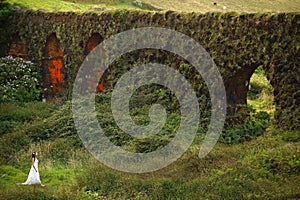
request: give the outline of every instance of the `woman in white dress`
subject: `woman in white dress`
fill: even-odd
[[[42,186],[44,186],[41,182],[39,173],[38,168],[38,164],[37,153],[35,152],[32,153],[31,164],[31,168],[27,179],[26,182],[22,183],[22,185],[31,185],[38,184]]]

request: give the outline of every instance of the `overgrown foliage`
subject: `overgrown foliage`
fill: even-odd
[[[7,55],[8,50],[9,46],[9,41],[10,35],[12,30],[10,21],[11,17],[11,13],[13,12],[11,8],[12,6],[4,0],[0,0],[0,25],[1,23],[0,30],[0,47],[1,45],[0,53],[0,57]]]
[[[237,198],[241,199],[266,198],[280,199],[300,197],[298,186],[300,161],[299,154],[299,140],[295,139],[298,134],[276,129],[270,129],[264,134],[260,136],[254,135],[247,135],[247,141],[238,140],[237,144],[230,145],[218,143],[210,153],[203,159],[198,158],[199,147],[202,142],[196,141],[184,155],[170,166],[155,172],[144,174],[132,174],[120,172],[108,168],[97,161],[84,149],[80,140],[74,131],[74,124],[65,125],[72,119],[70,102],[60,106],[49,103],[28,103],[23,107],[12,104],[1,104],[1,119],[7,119],[8,123],[18,122],[14,129],[10,129],[0,137],[0,199],[36,199],[40,198],[47,199],[162,199],[186,198],[191,199],[228,199]],[[109,136],[114,143],[128,150],[142,152],[152,151],[159,147],[157,143],[126,140],[111,120],[109,114],[109,93],[100,93],[96,99],[96,108],[100,122],[107,123],[104,129],[109,132]],[[131,114],[137,124],[147,123],[147,102],[157,95],[150,92],[146,95],[151,88],[144,88],[133,96],[131,104]],[[32,151],[39,151],[39,165],[41,178],[47,189],[38,187],[33,192],[34,188],[15,185],[26,179],[28,170],[30,166],[30,155]],[[261,123],[270,116],[265,113],[257,113],[253,115],[256,123]],[[178,119],[171,116],[170,129],[176,128]],[[145,95],[144,99],[139,102],[141,95]],[[168,135],[168,128],[162,134]],[[118,134],[110,134],[112,130]],[[175,108],[167,107],[170,111]],[[167,100],[161,100],[167,104]],[[245,134],[249,130],[244,130]]]
[[[185,34],[193,38],[206,49],[220,70],[226,88],[228,104],[233,107],[233,112],[229,111],[228,115],[235,114],[237,103],[245,104],[247,96],[247,83],[254,70],[259,66],[263,67],[274,90],[274,100],[276,109],[274,117],[276,125],[293,130],[298,130],[300,112],[299,99],[299,70],[297,66],[299,62],[298,49],[299,44],[297,37],[299,30],[295,24],[299,23],[299,17],[298,13],[262,14],[210,13],[202,14],[188,13],[132,11],[119,10],[120,11],[101,12],[97,14],[60,13],[58,14],[34,12],[30,11],[13,14],[12,26],[19,28],[14,34],[18,34],[26,45],[28,59],[34,61],[38,66],[42,66],[44,61],[45,42],[50,34],[55,33],[64,50],[62,71],[67,78],[64,92],[66,97],[71,98],[73,82],[78,70],[84,59],[84,51],[89,38],[95,33],[99,33],[104,39],[120,32],[134,28],[149,26],[170,28]],[[113,81],[117,79],[116,75],[123,70],[128,70],[132,66],[153,62],[163,63],[186,74],[198,94],[199,101],[205,99],[209,100],[209,96],[204,82],[191,66],[181,58],[168,52],[148,49],[129,53],[116,60],[106,74],[109,90],[113,85]],[[68,33],[72,30],[72,38]],[[80,26],[83,22],[86,26]],[[184,65],[184,71],[180,69]]]
[[[20,58],[13,58],[11,55],[6,57],[0,58],[0,103],[15,102],[23,103],[32,101],[39,100],[41,96],[41,78],[40,73],[37,67],[31,61],[26,61]]]
[[[0,135],[4,134],[9,133],[15,129],[16,130],[20,128],[23,129],[22,125],[27,124],[25,123],[31,124],[34,120],[36,124],[38,122],[36,121],[49,117],[53,110],[57,108],[54,104],[50,103],[46,104],[41,102],[32,102],[30,103],[26,103],[22,105],[12,104],[13,103],[0,104],[0,127],[1,127],[0,131]]]
[[[225,130],[224,131],[220,137],[219,141],[223,142],[228,143],[237,143],[241,142],[248,141],[258,136],[262,135],[271,124],[271,121],[270,116],[267,112],[263,111],[255,112],[257,111],[253,110],[252,111],[250,118],[246,118],[243,124],[239,124],[229,128]]]

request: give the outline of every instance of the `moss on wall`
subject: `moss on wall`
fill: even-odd
[[[85,58],[85,50],[90,37],[97,32],[103,40],[117,33],[134,28],[151,26],[164,27],[178,31],[192,37],[208,51],[221,72],[226,87],[229,117],[244,108],[240,104],[246,104],[248,85],[251,76],[258,66],[263,66],[269,80],[274,89],[274,93],[276,109],[275,118],[275,125],[289,129],[300,129],[300,49],[300,34],[299,27],[300,21],[298,13],[276,14],[247,14],[225,13],[208,13],[204,14],[190,13],[162,12],[128,11],[118,11],[104,12],[99,14],[51,13],[44,13],[28,11],[21,13],[15,13],[11,15],[12,33],[19,36],[26,46],[27,53],[26,58],[42,66],[45,58],[43,57],[48,36],[55,33],[63,48],[64,54],[63,59],[65,83],[64,98],[70,98],[72,85],[78,69]],[[130,65],[136,62],[145,62],[149,60],[164,61],[164,63],[179,69],[184,66],[190,80],[197,82],[199,77],[183,59],[166,52],[145,50],[125,55],[122,60],[126,64]],[[195,83],[195,89],[200,93],[207,93],[202,83]],[[113,85],[115,72],[111,72],[107,78],[108,84]],[[144,61],[135,61],[138,55],[145,55]],[[113,70],[121,70],[116,66]]]

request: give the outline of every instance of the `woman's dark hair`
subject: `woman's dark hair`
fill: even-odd
[[[35,158],[36,156],[36,152],[33,152],[32,154],[32,158]]]

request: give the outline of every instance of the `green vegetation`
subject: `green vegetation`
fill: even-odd
[[[299,142],[285,142],[280,135],[274,134],[271,129],[268,133],[249,142],[233,145],[218,144],[206,158],[200,160],[197,156],[199,146],[195,144],[177,161],[166,168],[156,172],[138,175],[118,172],[108,168],[97,162],[84,149],[77,145],[72,145],[72,138],[54,138],[50,140],[31,143],[25,148],[16,152],[9,149],[4,153],[9,155],[10,159],[15,161],[13,165],[6,161],[2,162],[0,167],[1,177],[0,198],[5,199],[17,199],[21,197],[25,199],[77,199],[169,199],[177,198],[182,199],[225,199],[236,198],[243,199],[264,198],[281,199],[290,198],[295,199],[300,197],[298,188],[299,180]],[[35,192],[33,187],[28,186],[22,187],[15,184],[26,179],[29,166],[29,157],[32,150],[40,151],[40,173],[46,188],[37,188]],[[14,141],[6,145],[10,146]]]
[[[166,0],[162,1],[148,0],[144,1],[148,3],[157,7],[163,7],[172,10],[186,12],[192,12],[190,11],[199,12],[245,12],[249,13],[258,12],[300,12],[299,8],[300,2],[298,1],[282,0],[242,0],[244,1],[238,0],[217,0],[213,1],[209,0],[193,1],[195,0],[180,1]],[[212,4],[215,2],[217,5]],[[226,9],[223,7],[226,6]]]
[[[11,5],[16,4],[22,7],[35,10],[40,9],[51,11],[74,11],[79,12],[94,11],[92,12],[102,11],[106,9],[135,9],[158,10],[170,10],[186,12],[202,12],[200,13],[209,12],[246,12],[250,13],[257,12],[300,12],[300,1],[280,0],[246,0],[242,1],[238,0],[217,0],[213,1],[209,0],[196,1],[190,0],[183,1],[165,0],[164,1],[148,0],[75,0],[7,0]],[[216,5],[213,5],[215,1]]]
[[[265,72],[262,67],[258,67],[255,71],[251,77],[249,84],[249,90],[247,96],[247,109],[243,110],[246,112],[245,117],[250,111],[250,116],[244,120],[244,124],[238,124],[225,130],[220,139],[221,142],[230,143],[237,143],[246,141],[263,134],[266,130],[271,124],[271,120],[273,120],[275,109],[274,102],[273,89],[271,85],[267,79]],[[243,115],[240,112],[239,115]]]
[[[38,68],[30,61],[26,61],[20,58],[13,58],[12,56],[8,56],[0,59],[0,103],[15,102],[28,102],[38,100],[40,99],[42,89],[40,84],[41,80],[40,72]]]
[[[268,83],[262,68],[258,68],[250,80],[250,90],[248,94],[250,117],[245,123],[226,130],[212,151],[203,159],[198,158],[198,153],[207,128],[210,114],[205,111],[201,115],[203,122],[191,147],[176,162],[161,170],[144,174],[132,174],[115,171],[98,162],[87,151],[76,133],[72,116],[71,103],[67,101],[62,104],[35,102],[12,103],[8,102],[0,104],[0,199],[109,199],[299,199],[300,169],[300,135],[298,130],[288,131],[272,127],[271,122],[274,112],[272,87]],[[266,33],[268,26],[280,30],[282,34],[271,35],[276,52],[286,50],[296,52],[297,43],[291,48],[286,44],[294,44],[292,37],[285,37],[284,41],[277,39],[288,33],[297,35],[294,28],[288,27],[298,20],[297,16],[275,15],[231,15],[209,14],[204,15],[200,25],[205,27],[195,34],[202,41],[211,41],[205,47],[216,48],[219,52],[210,52],[220,66],[226,66],[220,55],[226,54],[230,72],[238,70],[232,66],[240,66],[235,63],[247,62],[254,58],[262,59],[260,55],[273,55],[275,60],[281,60],[281,54],[276,57],[272,51]],[[113,143],[129,151],[136,152],[149,152],[160,148],[171,140],[179,123],[178,103],[168,90],[155,86],[143,88],[134,95],[130,102],[130,113],[136,124],[144,125],[149,122],[148,114],[150,105],[157,102],[165,106],[167,113],[167,123],[159,133],[153,137],[141,140],[130,137],[117,127],[110,110],[111,87],[96,96],[96,109],[99,122]],[[222,0],[215,7],[211,1],[175,1],[167,0],[160,2],[149,0],[142,1],[144,7],[126,0],[78,0],[62,1],[8,0],[10,4],[31,9],[46,9],[50,11],[74,11],[81,12],[120,8],[145,9],[168,9],[182,11],[224,11],[223,4],[227,6],[226,11],[251,12],[275,12],[294,11],[299,12],[298,1],[279,0],[269,1],[264,0],[254,1]],[[122,19],[130,19],[131,14],[125,11],[102,14],[106,21],[102,20],[100,25],[94,26],[93,19],[88,26],[88,31],[74,32],[71,43],[65,27],[76,29],[80,26],[82,16],[73,15],[69,23],[51,22],[47,20],[34,24],[26,14],[22,15],[15,19],[20,29],[21,36],[29,47],[38,46],[35,52],[30,54],[37,62],[41,61],[42,49],[49,30],[56,26],[56,33],[65,44],[66,59],[70,60],[69,55],[78,58],[72,63],[66,63],[67,70],[82,61],[80,57],[84,47],[77,47],[80,43],[84,44],[89,37],[88,32],[92,29],[103,27],[109,31],[104,34],[109,35],[127,28],[127,24],[117,22],[110,31],[109,26],[115,22],[111,18],[118,16]],[[39,152],[39,166],[41,178],[46,187],[20,186],[16,184],[25,181],[30,167],[30,156],[33,151]],[[172,20],[179,16],[171,14],[161,15],[145,15],[145,20],[133,26],[147,25],[146,20],[159,24],[160,19],[169,18],[172,24],[165,27],[181,24]],[[190,67],[178,59],[162,53],[162,60],[173,59],[173,63],[181,63],[179,71],[189,78],[198,81],[192,71],[185,70]],[[115,69],[108,74],[107,79],[109,87],[114,85],[117,77],[123,73],[116,63]],[[208,98],[204,94],[203,84],[194,85],[198,93],[200,106],[207,107]],[[120,65],[129,66],[134,59],[133,55],[125,55]],[[226,45],[219,45],[220,42],[228,42],[233,42],[231,47],[238,52],[229,52]],[[296,58],[284,51],[284,58],[295,64]],[[242,41],[249,46],[251,52],[240,50]],[[190,34],[194,26],[199,27],[198,23],[180,31]],[[243,40],[230,40],[231,36],[237,38],[241,35],[239,29],[245,34]],[[257,55],[251,53],[265,50],[270,51]],[[237,31],[233,35],[225,37],[228,31]],[[277,17],[284,21],[284,27],[278,23]],[[272,70],[284,69],[281,62],[278,67]],[[3,10],[0,19],[5,19],[4,15],[7,11]],[[184,21],[190,19],[186,15],[182,15]],[[211,21],[215,21],[213,25],[206,27]],[[265,45],[263,49],[254,43]],[[250,23],[247,27],[238,24]],[[45,14],[45,20],[52,16]],[[260,27],[253,26],[257,21]],[[230,73],[223,69],[222,74]],[[69,77],[74,76],[70,70]],[[137,12],[137,16],[145,14]],[[217,23],[216,17],[222,22]],[[150,52],[141,52],[142,55]],[[295,66],[291,64],[286,67]]]
[[[239,140],[233,137],[231,144],[218,143],[207,157],[202,159],[198,158],[199,147],[206,131],[200,128],[193,144],[183,156],[174,163],[163,169],[151,173],[141,174],[131,174],[113,170],[95,160],[86,150],[76,133],[72,119],[71,106],[69,101],[60,106],[52,103],[26,103],[22,106],[10,104],[2,104],[0,118],[5,120],[15,128],[7,128],[0,138],[0,186],[0,199],[7,199],[64,199],[221,199],[285,199],[289,198],[294,199],[300,198],[298,187],[300,179],[300,141],[299,132],[290,132],[271,128],[269,123],[258,126],[259,123],[268,122],[270,115],[264,112],[253,113],[253,121],[245,124],[243,130],[251,123],[255,127],[263,127],[263,130],[252,129],[254,135],[247,135],[249,132],[238,132],[231,128],[231,133],[239,133]],[[144,87],[131,98],[131,114],[136,124],[144,124],[148,122],[148,107],[156,97],[160,97],[160,102],[165,105],[168,112],[167,128],[162,130],[157,136],[146,141],[133,140],[120,131],[112,119],[109,103],[110,91],[98,94],[96,100],[96,108],[99,120],[110,138],[114,143],[129,151],[142,152],[152,151],[169,141],[178,124],[177,111],[176,107],[171,106],[162,94],[170,95],[167,90],[162,92],[163,88]],[[41,178],[46,187],[19,186],[15,184],[25,181],[30,166],[29,160],[32,151],[39,151]],[[152,89],[159,89],[156,94]],[[254,74],[260,76],[260,71]],[[261,92],[254,95],[261,96]],[[1,129],[5,126],[1,124]]]
[[[15,5],[25,9],[40,10],[55,12],[62,11],[67,12],[65,11],[80,12],[97,12],[106,10],[117,9],[131,9],[152,10],[160,10],[148,4],[139,4],[129,0],[113,1],[90,0],[84,1],[77,0],[77,1],[50,0],[8,0],[9,3],[13,6]]]
[[[259,67],[252,76],[250,80],[248,96],[247,100],[249,105],[254,109],[258,111],[265,111],[272,115],[273,116],[275,109],[275,107],[273,103],[274,99],[273,94],[273,89],[266,77],[265,71],[260,67]]]
[[[55,33],[58,42],[63,48],[63,66],[61,70],[66,78],[64,85],[65,89],[62,93],[63,99],[70,99],[73,84],[78,70],[84,59],[84,54],[86,46],[94,32],[104,38],[108,38],[117,33],[137,27],[158,26],[176,30],[192,37],[207,50],[220,70],[224,83],[231,84],[232,95],[239,94],[240,98],[245,98],[244,93],[249,77],[256,66],[262,65],[274,87],[277,110],[274,115],[274,124],[291,130],[298,129],[300,125],[300,109],[298,101],[293,98],[298,96],[299,86],[293,83],[297,82],[299,78],[298,73],[299,67],[294,63],[298,63],[298,30],[296,25],[300,16],[296,13],[284,13],[280,14],[268,13],[264,14],[212,13],[201,14],[197,13],[155,12],[128,10],[115,10],[96,14],[92,13],[79,14],[75,13],[49,13],[28,11],[24,12],[16,12],[11,15],[10,29],[14,31],[10,33],[11,37],[17,34],[17,38],[6,38],[4,47],[8,47],[11,39],[20,40],[26,44],[26,59],[33,61],[38,66],[44,66],[45,58],[45,45],[49,45],[51,41],[47,40],[49,33]],[[199,102],[207,103],[208,92],[201,77],[184,59],[171,53],[157,50],[147,49],[128,53],[112,64],[113,68],[107,72],[107,89],[111,88],[123,70],[128,69],[133,66],[153,62],[161,63],[177,69],[185,75],[190,81],[198,96]],[[198,56],[191,50],[190,55]],[[210,120],[205,112],[205,120]],[[234,114],[238,109],[232,108]],[[236,84],[242,87],[236,88]],[[238,122],[242,119],[233,120]],[[84,21],[85,26],[81,26]],[[270,59],[260,59],[264,57]],[[49,86],[48,91],[52,90]],[[69,36],[72,31],[72,37]],[[118,48],[119,44],[114,47]],[[235,89],[242,91],[234,91]]]
[[[224,130],[219,140],[222,142],[227,143],[237,143],[247,141],[252,139],[265,133],[266,129],[270,126],[271,123],[270,116],[267,112],[263,111],[261,111],[257,113],[253,110],[250,114],[249,118],[245,119],[243,124],[238,124]]]
[[[0,55],[2,56],[7,55],[8,48],[7,45],[7,39],[10,35],[10,30],[11,32],[10,25],[10,21],[7,19],[10,19],[10,13],[12,12],[11,7],[11,5],[4,0],[0,0],[0,25],[1,23],[0,30],[0,46],[2,47],[0,50]]]

